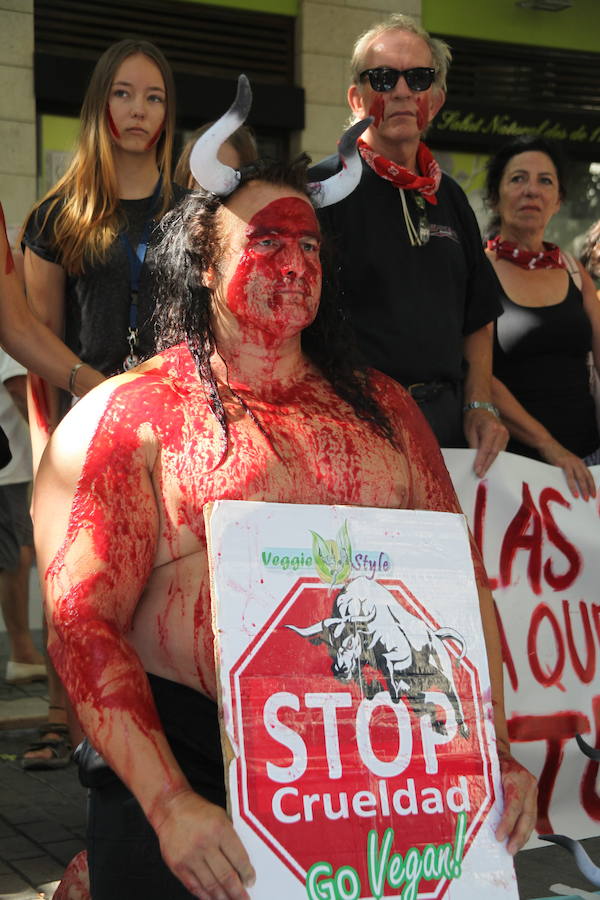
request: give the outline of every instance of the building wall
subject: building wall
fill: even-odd
[[[10,235],[13,239],[36,196],[36,137],[35,104],[33,78],[33,53],[34,39],[33,0],[0,0],[0,146],[2,150],[0,158],[0,199],[3,205]]]
[[[346,96],[349,83],[349,61],[353,45],[358,35],[393,12],[402,12],[420,19],[421,0],[405,0],[400,4],[395,0],[301,0],[296,33],[296,83],[304,87],[306,94],[306,118],[304,131],[294,136],[292,151],[304,150],[316,161],[335,151],[336,143],[343,129],[349,114]]]
[[[183,0],[183,2],[202,3],[227,7],[236,8],[282,15],[288,15],[297,16],[300,0],[221,0],[217,3],[213,0]],[[177,2],[182,2],[182,0],[177,0]]]
[[[572,7],[558,12],[539,11],[518,7],[514,0],[428,0],[422,0],[422,23],[428,31],[483,40],[489,40],[592,52],[600,52],[599,10],[598,0],[574,0]]]

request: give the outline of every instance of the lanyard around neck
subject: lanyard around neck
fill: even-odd
[[[162,187],[162,176],[160,174],[150,199],[148,215],[144,222],[139,242],[134,250],[126,230],[119,233],[119,239],[125,250],[128,259],[129,275],[129,295],[130,299],[129,316],[129,326],[127,338],[129,346],[129,352],[123,363],[123,369],[128,370],[139,363],[138,346],[138,297],[142,270],[148,247],[148,243]]]

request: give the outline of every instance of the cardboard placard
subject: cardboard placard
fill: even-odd
[[[446,513],[227,501],[218,501],[207,514],[222,728],[230,815],[258,873],[252,896],[261,900],[343,898],[514,898],[518,897],[511,857],[493,836],[501,811],[501,792],[493,726],[489,679],[476,589],[464,517]]]

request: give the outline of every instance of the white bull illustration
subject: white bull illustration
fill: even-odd
[[[353,679],[361,685],[366,696],[371,697],[381,689],[379,681],[365,682],[362,670],[366,664],[381,672],[385,679],[392,701],[399,702],[401,696],[406,696],[417,713],[425,709],[425,692],[433,686],[444,692],[453,708],[460,734],[467,739],[469,732],[454,682],[451,656],[443,641],[451,639],[461,645],[461,651],[457,661],[464,657],[466,650],[464,638],[455,629],[447,627],[434,630],[420,618],[407,611],[383,585],[362,575],[347,584],[336,597],[331,617],[306,627],[286,626],[315,644],[325,643],[332,659],[332,672],[339,681],[348,682]],[[445,723],[438,721],[435,706],[428,709],[434,729],[446,734]]]

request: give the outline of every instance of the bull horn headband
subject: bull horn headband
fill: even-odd
[[[238,187],[240,180],[240,171],[223,164],[217,158],[218,149],[245,121],[250,110],[252,99],[252,91],[247,77],[243,74],[239,76],[236,97],[228,111],[196,141],[190,156],[190,168],[193,178],[204,189],[222,197],[228,196]],[[312,204],[317,208],[322,208],[338,202],[350,194],[359,183],[362,172],[362,166],[356,143],[358,138],[374,119],[368,117],[349,128],[339,140],[338,151],[342,165],[341,170],[324,181],[309,184]]]

